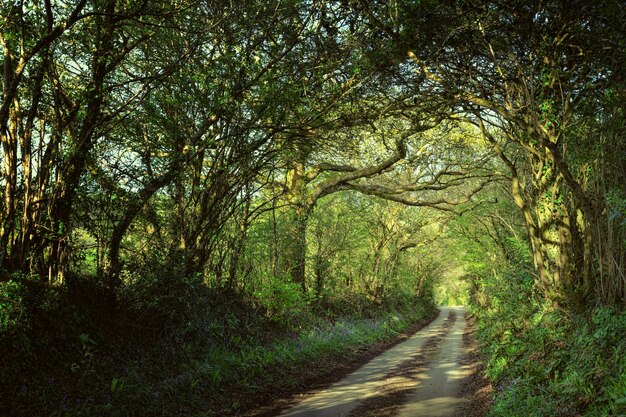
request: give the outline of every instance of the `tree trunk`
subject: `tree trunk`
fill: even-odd
[[[234,289],[237,281],[237,277],[241,256],[244,250],[246,243],[249,221],[249,216],[250,206],[252,199],[250,187],[247,187],[243,211],[236,234],[235,241],[231,251],[231,256],[229,270],[229,288]]]
[[[300,285],[303,292],[306,292],[306,247],[307,243],[306,236],[306,232],[308,216],[304,207],[300,206],[293,208],[292,216],[289,221],[288,230],[289,235],[288,242],[291,242],[286,248],[285,258],[287,266],[287,270],[293,282]]]
[[[120,283],[119,277],[122,267],[120,260],[120,253],[121,243],[128,229],[141,210],[155,193],[169,183],[172,179],[176,170],[173,168],[161,176],[154,178],[136,195],[134,200],[127,205],[124,214],[112,232],[107,253],[105,269],[109,290],[113,293]]]
[[[72,229],[71,224],[75,199],[81,177],[85,170],[86,162],[93,146],[97,127],[102,121],[102,110],[104,99],[104,86],[105,78],[112,68],[109,62],[116,18],[115,13],[116,0],[107,0],[102,8],[103,16],[99,20],[96,29],[92,62],[92,78],[88,88],[85,116],[76,135],[71,134],[73,150],[63,166],[56,182],[50,209],[53,238],[51,254],[48,263],[50,280],[62,283],[69,266],[70,238]]]
[[[285,249],[285,257],[286,269],[293,282],[300,285],[304,293],[306,290],[306,230],[310,208],[306,201],[304,176],[307,153],[300,148],[297,149],[298,156],[289,172],[287,176],[288,200],[290,211],[287,216],[287,221],[288,245]]]

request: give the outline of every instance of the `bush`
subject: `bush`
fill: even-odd
[[[269,275],[264,277],[253,292],[253,296],[256,304],[260,306],[265,312],[266,317],[277,323],[285,326],[290,329],[296,329],[310,318],[308,309],[309,301],[303,293],[302,288],[299,284],[293,283],[289,277]]]
[[[25,312],[22,295],[23,291],[23,286],[18,282],[12,279],[6,282],[0,282],[0,334],[3,338],[16,331],[22,321]]]
[[[626,313],[607,307],[598,307],[581,314],[575,314],[555,307],[534,294],[531,278],[512,269],[501,274],[483,278],[484,282],[483,290],[488,294],[489,306],[480,308],[474,305],[472,312],[479,317],[479,336],[488,359],[487,366],[487,376],[498,386],[495,404],[489,416],[606,416],[623,414],[626,394],[626,341]]]

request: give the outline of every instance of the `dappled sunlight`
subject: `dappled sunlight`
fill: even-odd
[[[392,349],[374,359],[341,381],[321,392],[305,400],[296,407],[282,414],[284,416],[334,416],[346,413],[353,409],[359,401],[376,394],[378,389],[382,384],[390,371],[399,366],[413,355],[417,354],[423,342],[438,333],[446,316],[443,311],[434,322],[423,329],[415,336],[401,343]]]
[[[366,399],[365,408],[371,408],[380,403],[389,409],[399,409],[402,403],[388,399],[400,400],[406,399],[407,403],[401,411],[402,415],[419,410],[427,410],[435,404],[439,404],[438,409],[443,410],[452,409],[459,403],[454,397],[463,378],[467,375],[469,367],[458,365],[463,352],[463,343],[462,339],[465,326],[462,307],[444,308],[436,320],[412,337],[374,359],[341,381],[324,390],[309,397],[293,408],[284,412],[281,416],[329,416],[347,415]],[[443,333],[444,339],[430,351],[425,346],[427,341],[433,342],[438,337],[442,337],[442,330],[449,319],[455,320],[453,327]],[[448,318],[450,313],[456,314],[456,319]],[[414,367],[402,370],[408,363]],[[421,361],[415,361],[422,354]]]
[[[423,416],[450,416],[463,400],[457,397],[461,382],[469,374],[469,367],[459,365],[463,352],[463,334],[466,324],[464,319],[458,318],[453,329],[449,332],[448,336],[443,342],[436,359],[423,373],[421,380],[422,384],[409,399],[399,415],[408,417],[416,415]]]
[[[178,0],[174,1],[64,0],[27,1],[1,0],[0,17],[0,416],[29,417],[33,415],[260,416],[259,407],[283,412],[300,394],[301,404],[283,415],[374,417],[448,414],[460,395],[486,387],[475,375],[483,374],[493,383],[493,400],[461,403],[465,417],[524,415],[626,415],[626,117],[624,0],[338,1]],[[439,305],[443,315],[413,337],[408,337],[435,317]]]

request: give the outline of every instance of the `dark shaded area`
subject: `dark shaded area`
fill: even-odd
[[[63,288],[52,288],[38,280],[22,276],[3,288],[3,314],[3,331],[0,335],[0,415],[27,416],[66,413],[73,415],[96,415],[185,416],[201,413],[208,415],[252,415],[281,406],[276,400],[304,390],[318,388],[337,379],[427,324],[436,315],[433,308],[415,308],[415,303],[397,303],[382,305],[372,305],[364,309],[366,301],[361,302],[358,311],[367,311],[366,317],[353,310],[350,315],[334,316],[337,326],[312,308],[276,320],[244,292],[208,287],[199,280],[169,278],[127,287],[120,295],[116,311],[111,315],[106,301],[107,287],[90,278],[72,277]],[[304,336],[315,328],[316,339]]]

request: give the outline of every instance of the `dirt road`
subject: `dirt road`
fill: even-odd
[[[410,338],[382,354],[332,386],[307,398],[292,408],[284,411],[280,416],[299,417],[313,417],[398,416],[402,417],[417,416],[452,416],[464,400],[458,398],[461,381],[469,372],[468,367],[460,364],[463,353],[463,332],[466,325],[463,307],[441,308],[439,316],[429,325]]]

